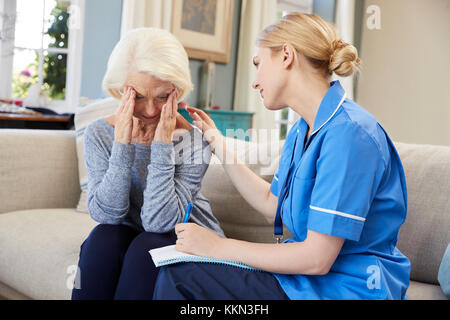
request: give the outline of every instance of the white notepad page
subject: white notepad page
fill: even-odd
[[[208,257],[198,256],[184,253],[177,250],[175,245],[168,246],[150,250],[149,252],[156,267],[159,267],[176,263],[191,262],[211,263],[228,265],[248,270],[257,271],[261,271],[257,269],[240,262]]]

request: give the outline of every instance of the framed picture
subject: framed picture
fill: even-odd
[[[222,63],[228,63],[230,56],[230,50],[232,34],[233,10],[234,0],[173,0],[172,15],[172,32],[181,42],[184,46],[190,58],[210,61]]]

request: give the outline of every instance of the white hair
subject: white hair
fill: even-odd
[[[169,32],[165,30],[156,28],[138,28],[130,31],[116,44],[108,60],[107,69],[102,85],[104,90],[117,99],[121,97],[119,90],[124,86],[127,76],[131,72],[144,72],[161,80],[170,82],[178,88],[180,100],[193,90],[193,86],[190,73],[188,56],[182,44]]]

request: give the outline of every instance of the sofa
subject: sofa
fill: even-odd
[[[88,214],[75,210],[80,196],[80,187],[74,131],[0,129],[0,299],[70,299],[81,244],[97,224]],[[408,190],[408,209],[407,218],[399,233],[398,247],[410,260],[412,265],[410,286],[407,292],[409,299],[447,299],[438,284],[438,272],[444,252],[450,240],[450,147],[396,143],[396,147],[404,164]],[[212,208],[228,237],[259,242],[273,242],[272,227],[243,200],[226,175],[221,165],[213,158],[203,181],[201,192],[210,200]],[[244,148],[243,155],[253,152],[265,153],[264,163],[253,164],[249,166],[267,181],[271,181],[279,160],[281,146],[259,145],[248,142],[239,142]]]

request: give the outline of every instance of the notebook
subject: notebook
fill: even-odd
[[[175,245],[168,246],[150,250],[149,252],[156,267],[159,267],[172,264],[187,262],[194,262],[207,263],[222,264],[240,268],[253,271],[262,271],[237,261],[227,260],[209,257],[198,256],[184,253],[177,250]]]

